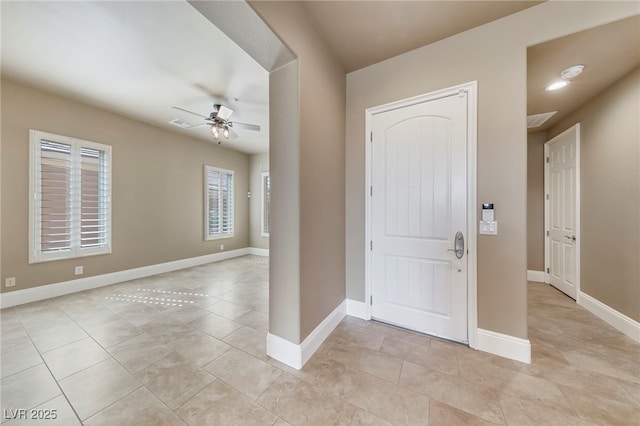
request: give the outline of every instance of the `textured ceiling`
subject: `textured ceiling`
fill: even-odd
[[[517,12],[543,2],[522,0],[520,1],[309,1],[304,4],[317,29],[326,40],[341,62],[347,72],[353,71],[420,47]]]
[[[527,89],[528,115],[553,111],[559,112],[539,128],[529,129],[530,132],[546,130],[555,124],[622,77],[640,65],[640,16],[634,16],[626,19],[591,29],[530,47],[527,54],[527,66],[528,78]],[[579,64],[585,65],[584,72],[564,88],[553,92],[545,91],[545,87],[553,81],[559,79],[560,72],[567,67]]]
[[[212,111],[214,102],[220,102],[235,110],[231,120],[262,125],[262,132],[254,132],[235,127],[239,138],[223,143],[228,147],[250,153],[268,151],[268,71],[188,3],[183,1],[148,2],[144,1],[12,2],[2,1],[1,31],[2,39],[2,76],[31,85],[180,133],[213,142],[209,127],[185,130],[167,123],[175,117],[193,124],[203,122],[202,118],[170,108],[175,105],[207,116]],[[278,46],[271,46],[272,50],[280,52]]]

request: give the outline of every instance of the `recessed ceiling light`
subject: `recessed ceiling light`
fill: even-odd
[[[569,83],[569,81],[565,80],[560,80],[548,85],[545,89],[545,90],[550,91],[554,91],[562,88],[568,85]]]
[[[563,70],[560,74],[561,78],[568,80],[572,79],[576,77],[582,73],[584,69],[584,65],[574,65]]]

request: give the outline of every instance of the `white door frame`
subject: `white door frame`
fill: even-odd
[[[365,218],[365,293],[366,319],[371,320],[372,266],[372,253],[370,249],[370,242],[372,238],[372,203],[370,192],[372,182],[371,149],[372,118],[374,114],[380,113],[446,97],[466,92],[468,101],[467,106],[468,119],[467,138],[467,232],[466,238],[467,260],[467,293],[468,343],[471,348],[477,348],[477,204],[477,80],[467,83],[402,100],[365,109],[365,195],[366,199]]]
[[[575,182],[576,186],[575,190],[576,198],[575,214],[576,234],[576,243],[575,247],[576,253],[576,302],[580,304],[581,264],[581,210],[580,206],[581,200],[581,188],[580,183],[581,179],[580,164],[580,156],[581,126],[579,122],[548,141],[544,145],[544,216],[545,224],[544,229],[545,249],[545,260],[544,271],[545,283],[550,284],[550,278],[549,274],[550,260],[549,212],[550,204],[548,197],[550,193],[550,164],[547,160],[549,157],[549,148],[551,144],[563,136],[575,129],[576,135],[576,171]]]

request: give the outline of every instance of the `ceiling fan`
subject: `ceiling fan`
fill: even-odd
[[[207,116],[175,106],[172,108],[179,110],[195,115],[205,119],[205,122],[193,125],[181,125],[181,127],[188,128],[199,128],[207,125],[211,127],[211,133],[220,145],[220,134],[226,139],[230,137],[236,138],[237,134],[233,130],[234,127],[239,128],[243,128],[252,131],[260,131],[261,129],[260,125],[243,123],[229,120],[233,110],[221,104],[213,104],[213,111]]]

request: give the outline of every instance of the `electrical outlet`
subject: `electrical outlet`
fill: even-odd
[[[74,275],[82,275],[83,273],[83,266],[76,266],[74,271]]]
[[[11,278],[6,278],[5,283],[5,287],[11,287],[15,286],[16,282],[16,278],[14,277],[9,277]]]
[[[220,251],[223,251],[224,249],[224,244],[220,244]]]

